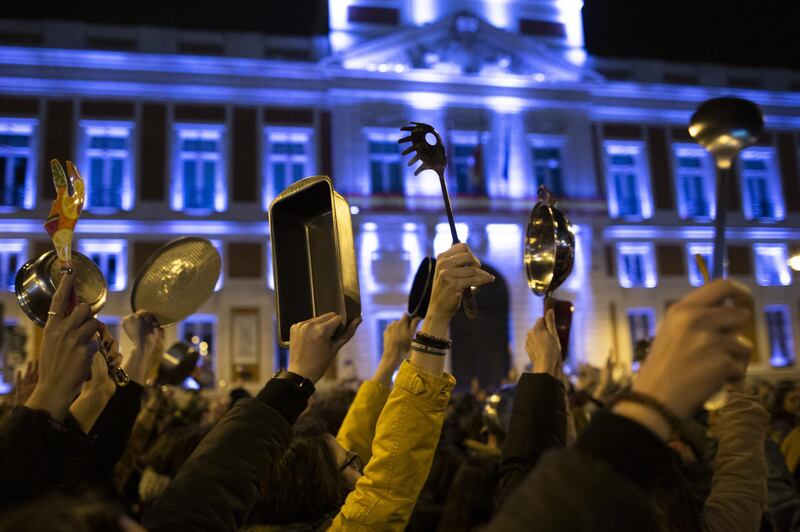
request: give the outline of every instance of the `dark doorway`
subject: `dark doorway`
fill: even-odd
[[[507,283],[501,273],[489,265],[484,263],[482,268],[496,277],[495,283],[479,288],[475,293],[480,313],[475,320],[467,319],[462,312],[457,313],[451,323],[451,335],[453,340],[452,355],[452,368],[459,387],[469,387],[472,377],[478,377],[481,388],[496,387],[507,377],[510,367],[509,336],[509,295]]]

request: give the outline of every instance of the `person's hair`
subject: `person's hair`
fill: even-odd
[[[797,386],[795,382],[786,380],[784,380],[777,383],[774,390],[770,412],[774,419],[785,416],[790,413],[785,412],[784,407],[784,399],[791,391],[795,390]]]
[[[318,523],[338,512],[348,491],[340,472],[334,456],[325,440],[326,430],[325,424],[320,420],[306,416],[294,426],[292,442],[282,457],[265,470],[255,506],[247,520],[251,524],[287,525],[297,523]]]
[[[19,508],[0,516],[0,532],[36,532],[45,530],[49,532],[122,532],[123,528],[120,524],[120,519],[125,515],[119,507],[104,500],[94,493],[85,494],[78,497],[67,496],[55,493],[50,493],[45,496],[30,502]]]
[[[186,427],[175,427],[161,434],[143,458],[144,466],[150,467],[159,474],[174,477],[182,466],[209,431],[211,427],[205,426],[190,426]]]
[[[456,531],[470,531],[490,521],[494,512],[497,489],[499,481],[499,463],[497,458],[485,455],[477,455],[469,458],[462,464],[452,483],[442,514],[438,530],[443,532]]]
[[[356,392],[349,389],[335,389],[324,393],[317,397],[317,394],[313,395],[314,401],[304,415],[316,418],[324,422],[327,432],[331,434],[337,434],[351,405],[355,398]]]

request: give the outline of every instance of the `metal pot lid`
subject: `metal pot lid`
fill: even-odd
[[[542,185],[539,190],[540,201],[533,207],[527,228],[524,249],[524,264],[529,286],[536,295],[543,296],[559,287],[567,278],[573,267],[575,242],[574,228],[562,212],[555,207],[555,199],[547,188]]]
[[[55,250],[51,250],[27,262],[18,270],[15,279],[15,294],[22,310],[32,321],[41,327],[45,326],[53,296],[60,283],[61,277],[60,265]],[[88,304],[94,314],[99,313],[105,305],[107,298],[107,285],[102,273],[95,263],[83,254],[73,251],[72,260],[75,277],[74,285],[78,301]]]
[[[213,293],[221,271],[221,258],[217,250],[209,240],[195,237],[182,237],[165,244],[150,257],[137,275],[132,288],[131,303],[133,311],[145,310],[151,313],[162,327],[172,325],[188,317],[204,304]]]

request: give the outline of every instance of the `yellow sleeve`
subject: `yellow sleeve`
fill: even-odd
[[[389,396],[390,389],[382,384],[377,382],[368,380],[363,382],[359,388],[354,400],[345,417],[337,435],[338,442],[347,450],[357,453],[365,464],[369,462],[372,452],[372,445],[378,420],[382,410]]]
[[[429,472],[444,420],[446,409],[455,381],[451,375],[435,376],[405,361],[398,372],[394,387],[380,415],[372,448],[372,457],[354,491],[349,494],[340,512],[333,521],[330,530],[399,531],[404,530]]]

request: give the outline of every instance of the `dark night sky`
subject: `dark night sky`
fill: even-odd
[[[800,70],[800,3],[792,0],[735,2],[726,0],[585,0],[584,19],[587,49],[592,54],[609,56],[653,58],[691,62],[710,62],[758,66],[781,66]],[[98,22],[165,25],[222,31],[229,30],[261,31],[277,34],[324,34],[327,29],[327,0],[229,0],[214,2],[179,2],[162,0],[154,10],[152,2],[48,2],[46,7],[37,2],[5,2],[0,18],[72,18]]]

